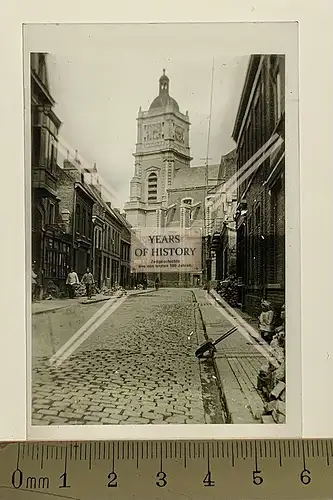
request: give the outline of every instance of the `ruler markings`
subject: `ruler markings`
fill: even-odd
[[[40,466],[41,470],[43,470],[44,464],[44,446],[45,445],[41,444],[41,455]]]
[[[281,468],[283,464],[282,457],[281,443],[279,440],[279,464]]]
[[[115,455],[114,444],[113,442],[112,453],[112,473],[116,472],[115,471]]]
[[[90,471],[92,467],[92,446],[90,442],[89,444],[89,456],[88,465]]]
[[[139,444],[137,441],[136,446],[136,466],[138,470],[139,467]]]
[[[160,444],[160,454],[159,458],[160,466],[160,472],[164,471],[163,470],[163,452],[162,441]],[[158,458],[158,454],[157,449],[158,444],[156,442],[156,458]]]
[[[207,442],[207,473],[209,476],[210,479],[211,470],[210,467],[210,455],[209,442]]]
[[[17,471],[19,469],[20,453],[21,446],[19,442],[18,444],[17,451],[17,456],[16,467]]]
[[[232,463],[232,467],[236,466],[235,465],[234,449],[234,447],[232,443],[231,444],[231,453]]]
[[[293,442],[295,447],[297,451],[297,455],[300,459],[301,457],[301,447],[299,442],[294,440]],[[305,446],[304,445],[304,441],[302,446],[303,450],[303,457],[304,455],[304,450]]]
[[[307,457],[310,458],[310,454],[313,458],[314,451],[313,444],[312,442],[312,455],[311,452],[309,444],[309,442],[307,439],[306,444]]]
[[[185,441],[184,446],[184,467],[186,470],[187,466],[187,445]]]
[[[258,453],[257,448],[257,444],[256,440],[254,444],[255,458],[254,456],[255,460],[255,471],[258,472],[259,472],[258,469]]]
[[[302,444],[302,456],[303,468],[305,471],[306,467],[306,463],[305,450],[305,446],[303,441]]]
[[[327,466],[330,466],[330,461],[329,454],[328,443],[326,440],[326,460]]]

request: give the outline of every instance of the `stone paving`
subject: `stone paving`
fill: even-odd
[[[130,296],[60,367],[49,367],[49,355],[35,357],[32,382],[33,406],[33,425],[112,424],[162,424],[205,423],[205,416],[200,375],[200,366],[194,355],[195,349],[202,340],[196,332],[203,326],[198,325],[198,307],[191,290],[162,289],[157,292],[153,291],[144,295]],[[36,335],[38,330],[38,320],[35,324]]]

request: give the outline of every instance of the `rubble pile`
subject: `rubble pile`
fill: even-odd
[[[271,343],[272,352],[279,365],[278,368],[269,362],[261,368],[258,377],[257,389],[262,393],[263,397],[267,402],[265,406],[265,410],[262,416],[263,423],[268,423],[272,421],[279,424],[285,423],[286,412],[285,407],[286,395],[285,372],[285,336],[284,327],[282,326],[276,329],[276,333]]]

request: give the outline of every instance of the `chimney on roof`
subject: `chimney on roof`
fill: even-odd
[[[106,203],[109,208],[111,209],[112,207],[111,203],[112,202],[108,201]]]
[[[81,163],[78,156],[78,150],[75,150],[75,162],[80,165],[81,165]]]

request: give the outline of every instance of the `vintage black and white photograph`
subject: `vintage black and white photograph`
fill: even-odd
[[[27,26],[24,35],[26,45],[34,48],[34,39],[39,40],[39,49],[26,51],[26,123],[31,141],[26,165],[28,206],[27,257],[31,335],[31,426],[173,424],[286,424],[286,378],[288,303],[286,299],[287,254],[286,249],[286,170],[299,168],[285,156],[286,86],[286,55],[282,52],[268,52],[263,37],[260,51],[247,51],[251,45],[232,36],[227,47],[218,39],[224,25],[65,25]]]

